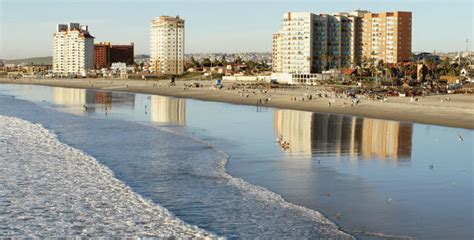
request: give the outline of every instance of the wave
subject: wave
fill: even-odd
[[[209,176],[209,174],[214,175],[214,173],[207,171],[200,177],[220,177],[228,180],[228,184],[241,190],[246,195],[260,200],[269,204],[275,205],[284,208],[296,210],[300,216],[304,216],[313,221],[318,223],[319,231],[318,235],[330,238],[341,239],[353,239],[357,238],[364,239],[386,239],[407,240],[416,239],[408,236],[392,235],[383,233],[344,229],[340,227],[318,211],[295,204],[286,201],[282,196],[263,187],[252,184],[239,177],[235,177],[229,174],[225,168],[231,157],[228,153],[222,150],[218,147],[210,143],[195,136],[188,135],[178,131],[174,128],[169,128],[145,123],[141,123],[156,128],[161,131],[164,131],[187,138],[193,141],[203,144],[212,149],[218,154],[216,171],[215,176]]]
[[[226,166],[231,156],[226,152],[220,149],[216,146],[202,139],[182,133],[170,128],[144,123],[145,125],[154,127],[161,131],[165,131],[191,140],[208,146],[211,149],[217,153],[218,157],[215,159],[217,164],[214,173],[208,171],[202,172],[201,177],[219,177],[225,179],[228,185],[237,188],[244,194],[246,200],[250,197],[273,207],[281,209],[289,209],[293,212],[296,211],[299,217],[312,221],[317,228],[317,233],[314,237],[319,236],[324,238],[347,239],[354,239],[356,238],[349,233],[344,231],[318,211],[288,202],[280,195],[263,187],[257,186],[250,183],[241,178],[230,175],[226,170]],[[307,235],[297,235],[302,233],[297,231],[298,234],[293,237],[311,237],[311,234]],[[303,233],[306,234],[312,231],[310,231]],[[290,231],[291,227],[287,230]]]
[[[103,236],[156,237],[215,238],[213,234],[186,223],[174,216],[166,209],[142,197],[116,178],[111,170],[101,164],[94,158],[77,149],[71,147],[59,141],[57,136],[39,124],[35,124],[18,118],[0,115],[0,181],[2,185],[0,189],[0,236],[27,237],[37,237],[42,238],[64,236],[76,236],[99,237]]]

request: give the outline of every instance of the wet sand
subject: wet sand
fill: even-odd
[[[258,105],[269,107],[327,113],[334,113],[365,117],[401,121],[474,129],[474,96],[462,94],[419,97],[417,102],[411,102],[409,97],[389,97],[387,101],[373,100],[362,100],[358,106],[352,107],[350,99],[334,98],[318,98],[308,101],[292,101],[293,96],[300,100],[305,93],[313,92],[319,88],[307,88],[303,86],[292,89],[283,89],[269,90],[271,101],[264,104],[259,104],[259,99],[264,99],[269,95],[258,92],[251,89],[248,97],[240,95],[237,90],[221,90],[211,89],[212,81],[198,81],[204,86],[200,88],[189,88],[185,91],[184,84],[192,84],[194,81],[178,81],[175,86],[169,87],[167,80],[157,81],[132,80],[120,79],[22,79],[11,80],[0,77],[0,83],[30,84],[65,87],[110,90],[153,94],[210,101],[224,102],[237,104]],[[223,86],[230,86],[233,82],[223,82]],[[328,101],[333,102],[328,107]],[[445,99],[449,97],[449,102]]]

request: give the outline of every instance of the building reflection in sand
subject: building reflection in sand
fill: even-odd
[[[298,154],[325,155],[330,154],[338,156],[349,156],[352,158],[359,158],[368,159],[377,158],[381,160],[389,159],[396,160],[409,160],[411,156],[412,137],[413,127],[411,123],[405,123],[374,119],[366,119],[350,116],[326,114],[289,110],[275,110],[274,125],[277,137],[281,138],[289,143],[288,154]]]
[[[69,110],[74,113],[108,112],[112,111],[112,105],[120,105],[121,108],[129,108],[133,110],[135,99],[135,94],[118,92],[100,91],[70,88],[52,87],[52,103],[58,105],[67,105]],[[86,112],[84,106],[88,107]]]
[[[166,97],[161,96],[153,95],[150,100],[150,107],[151,121],[154,122],[166,124],[183,125],[185,124],[185,117],[186,101],[185,99]]]

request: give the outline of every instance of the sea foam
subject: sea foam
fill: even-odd
[[[217,236],[196,227],[188,224],[175,217],[166,209],[145,199],[118,180],[110,170],[99,163],[92,157],[77,149],[68,146],[60,142],[57,136],[39,124],[35,124],[21,119],[12,117],[0,116],[0,236],[31,237],[43,238],[48,237],[84,236],[91,237],[111,236],[124,237],[161,237],[198,238],[212,238]]]

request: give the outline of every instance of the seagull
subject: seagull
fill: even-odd
[[[327,192],[326,195],[328,197],[332,196],[331,195],[331,192]]]
[[[429,167],[432,171],[434,167],[434,164],[430,164]]]
[[[389,205],[392,201],[392,200],[391,196],[388,200]]]
[[[464,140],[462,136],[459,134],[458,135],[458,139],[459,141],[463,141]]]
[[[318,164],[320,164],[320,160],[318,160]]]
[[[337,219],[341,219],[342,215],[342,213],[341,212],[337,212],[335,216],[336,216]]]

